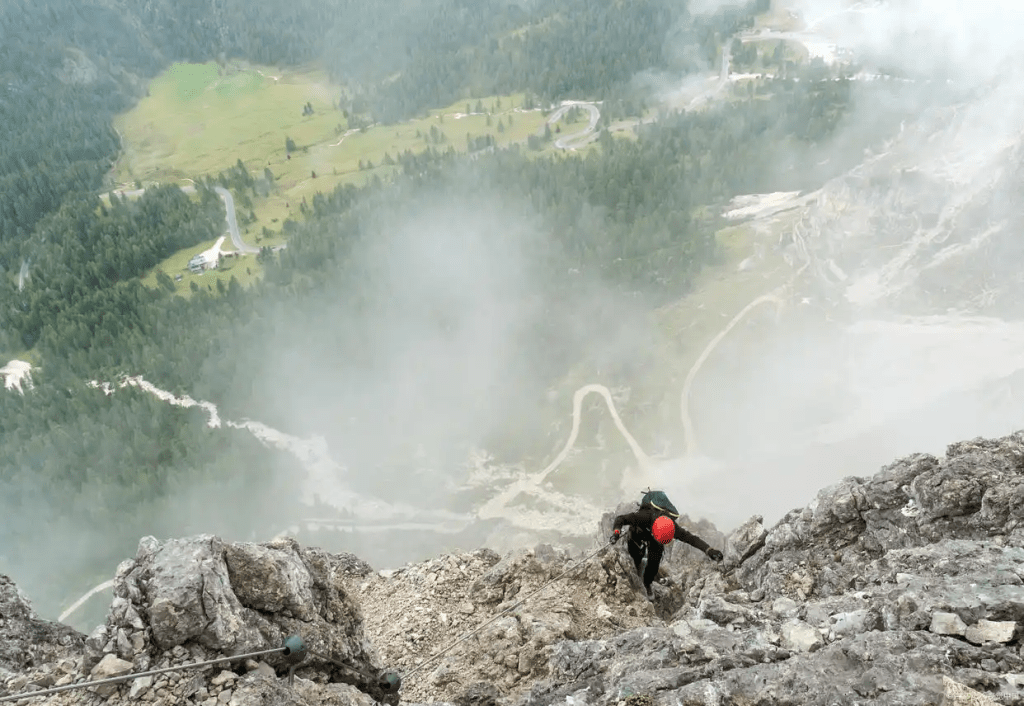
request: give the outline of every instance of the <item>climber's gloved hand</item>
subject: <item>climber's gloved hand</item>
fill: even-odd
[[[723,560],[723,556],[722,552],[714,548],[708,548],[706,551],[706,555],[712,560],[716,562],[720,562]]]
[[[620,536],[620,530],[614,530],[609,539],[609,542],[613,544],[619,540]]]

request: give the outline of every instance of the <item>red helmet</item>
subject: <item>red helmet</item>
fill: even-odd
[[[675,523],[669,517],[661,516],[654,521],[652,529],[652,534],[659,543],[664,544],[668,544],[674,539],[675,531]]]

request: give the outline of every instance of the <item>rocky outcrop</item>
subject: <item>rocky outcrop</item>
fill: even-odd
[[[31,690],[51,686],[60,678],[77,670],[76,656],[81,654],[85,637],[72,629],[62,625],[39,619],[33,611],[29,602],[7,576],[0,576],[0,695],[6,682],[9,690]]]
[[[330,555],[318,549],[301,548],[291,539],[262,544],[230,544],[210,535],[162,542],[150,537],[141,540],[136,557],[118,566],[109,618],[86,639],[69,629],[32,620],[23,604],[4,595],[5,639],[10,632],[22,642],[4,640],[13,657],[4,661],[24,674],[6,682],[9,692],[32,691],[31,685],[48,686],[121,676],[133,672],[157,670],[281,647],[289,635],[300,635],[309,654],[295,669],[281,653],[262,655],[259,660],[236,660],[198,670],[177,670],[128,682],[56,695],[48,703],[79,703],[100,697],[107,703],[202,704],[206,706],[265,704],[368,703],[394,700],[394,696],[381,690],[378,683],[383,666],[364,633],[360,608],[349,594],[348,577],[368,574],[371,567],[349,555]],[[67,643],[71,666],[56,680],[32,672],[52,640],[29,642],[32,636],[56,639],[56,644]]]
[[[849,704],[1024,703],[1024,667],[1020,629],[1024,624],[1024,536],[1020,530],[1024,475],[1024,433],[996,440],[977,440],[950,445],[945,460],[919,454],[892,464],[870,479],[852,478],[822,491],[809,507],[791,512],[762,537],[757,517],[731,535],[726,555],[734,562],[687,584],[685,603],[663,624],[626,632],[610,639],[559,644],[553,651],[561,656],[548,679],[536,684],[523,703],[545,704],[568,699],[593,705],[615,703],[637,693],[664,704]]]
[[[653,602],[646,600],[623,544],[603,547],[613,512],[596,529],[593,551],[581,553],[544,545],[501,556],[485,548],[378,573],[352,556],[334,556],[287,540],[266,544],[227,544],[213,537],[141,542],[138,556],[119,567],[110,618],[88,638],[36,619],[11,584],[2,583],[2,674],[9,691],[176,664],[278,646],[287,634],[301,633],[311,651],[290,682],[281,656],[147,678],[99,692],[82,691],[54,696],[49,703],[234,704],[365,704],[393,698],[374,682],[384,664],[404,675],[403,700],[475,706],[628,706],[732,704],[1024,704],[1024,535],[1020,529],[1024,479],[1024,433],[1002,438],[953,444],[943,459],[917,455],[895,462],[870,479],[851,478],[822,491],[808,507],[791,512],[770,529],[756,516],[726,536],[705,523],[681,522],[725,552],[721,565],[679,543],[667,553]]]

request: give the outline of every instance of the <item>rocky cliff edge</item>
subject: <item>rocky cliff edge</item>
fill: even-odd
[[[13,584],[0,578],[0,695],[277,647],[290,634],[300,634],[311,652],[288,680],[288,665],[280,654],[52,696],[17,703],[201,704],[207,706],[265,704],[367,704],[394,699],[376,681],[386,668],[408,675],[401,692],[403,701],[421,703],[598,706],[745,704],[1024,704],[1024,432],[993,440],[978,439],[951,445],[943,459],[918,454],[892,463],[870,479],[851,478],[823,490],[808,507],[791,512],[769,530],[757,516],[724,537],[706,523],[682,522],[727,553],[721,566],[678,542],[667,555],[654,602],[645,600],[622,544],[604,549],[575,567],[585,555],[545,545],[500,556],[486,549],[441,557],[392,571],[376,571],[352,555],[333,555],[286,540],[263,544],[230,544],[213,537],[141,541],[137,557],[119,566],[109,620],[89,636],[36,618]],[[514,609],[425,666],[423,661],[513,605]],[[613,512],[595,530],[594,551],[605,542]],[[515,604],[568,569],[574,569],[519,606]]]

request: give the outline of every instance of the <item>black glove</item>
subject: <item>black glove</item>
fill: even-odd
[[[722,552],[716,549],[709,547],[706,551],[707,556],[714,561],[719,562],[723,561],[723,556]]]
[[[613,532],[609,539],[610,543],[614,544],[619,540],[620,536],[620,530],[613,530]]]

